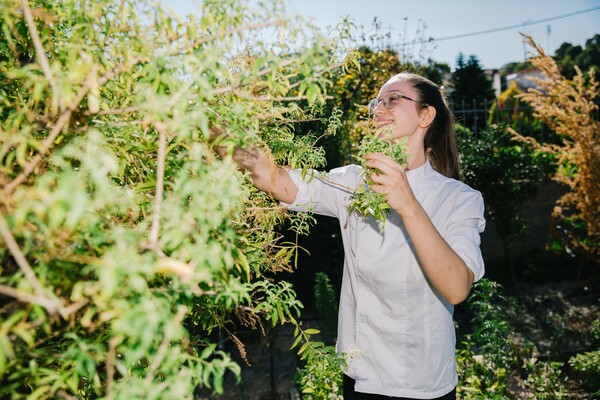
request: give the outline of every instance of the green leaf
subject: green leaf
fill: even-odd
[[[321,332],[318,330],[313,328],[309,328],[309,329],[304,330],[304,333],[308,335],[313,335],[318,334]]]

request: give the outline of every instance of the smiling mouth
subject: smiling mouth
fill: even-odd
[[[377,129],[380,129],[387,126],[391,125],[394,122],[392,121],[378,121],[380,122],[376,122],[376,125],[375,123]]]

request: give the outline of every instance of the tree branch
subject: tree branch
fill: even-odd
[[[151,383],[157,371],[165,356],[171,341],[171,337],[165,326],[165,334],[159,348],[146,376],[145,381],[147,383]],[[174,325],[180,325],[187,312],[187,307],[182,305],[178,309],[177,313],[172,323]]]
[[[130,106],[132,107],[127,107],[122,109],[118,109],[102,110],[97,113],[92,113],[88,111],[87,111],[83,114],[87,116],[93,115],[97,116],[110,115],[120,115],[140,111],[141,107],[137,106]]]
[[[36,55],[43,72],[51,87],[55,87],[55,83],[41,40],[37,31],[31,10],[27,0],[22,0],[23,13],[28,26],[31,37],[36,51]]]
[[[39,297],[44,297],[44,291],[32,268],[19,247],[3,216],[0,213],[0,234],[3,238],[10,252],[20,268],[23,272]]]
[[[62,130],[69,121],[73,112],[78,106],[90,89],[95,75],[95,70],[91,70],[88,74],[84,85],[82,86],[73,102],[70,106],[59,118],[46,139],[42,143],[42,145],[38,153],[24,168],[22,172],[12,181],[3,188],[4,194],[9,194],[19,185],[25,181],[41,161],[43,157],[50,149],[53,145],[56,139]]]
[[[60,133],[71,117],[72,112],[70,109],[63,113],[60,117],[52,129],[48,137],[43,142],[40,150],[36,156],[26,165],[21,173],[13,180],[5,186],[3,190],[5,194],[9,194],[19,185],[25,181],[41,161],[43,157],[49,150]]]
[[[113,336],[109,342],[109,346],[106,361],[107,379],[105,383],[107,396],[109,394],[114,377],[115,369],[114,363],[116,356],[116,350],[118,342],[121,339],[117,336]],[[112,399],[112,396],[108,397]]]
[[[149,242],[152,249],[156,249],[158,246],[158,239],[160,224],[160,213],[163,200],[164,176],[165,168],[166,148],[167,136],[165,126],[160,121],[153,124],[159,134],[157,161],[156,192],[155,191],[154,212]]]
[[[49,314],[54,314],[57,310],[57,305],[49,299],[45,297],[41,296],[36,296],[13,288],[5,285],[0,284],[0,294],[10,297],[14,298],[19,301],[26,303],[39,305],[43,307],[47,310]]]
[[[181,53],[186,53],[195,48],[203,44],[221,37],[229,36],[234,34],[252,30],[260,29],[270,27],[281,26],[285,25],[283,21],[276,21],[274,22],[267,22],[253,25],[243,26],[206,36],[193,42],[188,44],[176,52]]]

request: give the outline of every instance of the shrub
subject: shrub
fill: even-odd
[[[590,69],[588,78],[575,66],[576,73],[573,79],[567,79],[561,73],[555,61],[542,50],[530,37],[526,37],[529,44],[538,53],[529,61],[545,75],[544,79],[533,79],[538,87],[518,96],[535,108],[535,115],[562,138],[562,143],[558,145],[539,144],[533,139],[524,137],[515,133],[517,137],[524,141],[535,144],[537,148],[554,156],[558,167],[554,179],[567,187],[570,190],[557,201],[553,214],[556,224],[556,235],[563,251],[573,254],[578,254],[596,263],[600,260],[600,180],[600,142],[599,138],[600,122],[593,114],[598,111],[599,88],[594,69]]]
[[[224,373],[240,374],[240,368],[218,345],[218,332],[229,333],[243,355],[243,344],[234,336],[235,321],[255,329],[263,324],[296,323],[299,340],[306,339],[297,319],[302,306],[288,282],[273,282],[272,273],[291,268],[296,245],[282,243],[276,229],[285,218],[297,233],[307,233],[311,216],[286,214],[277,203],[255,190],[230,158],[218,159],[207,143],[212,127],[219,126],[231,138],[227,145],[273,147],[272,156],[279,162],[301,168],[320,166],[325,160],[308,139],[294,142],[289,123],[302,115],[317,119],[316,106],[324,101],[329,85],[323,74],[345,62],[337,44],[308,29],[306,22],[286,20],[281,2],[246,5],[240,1],[204,1],[196,12],[184,19],[159,6],[132,0],[75,1],[5,0],[0,11],[0,157],[0,397],[23,398],[191,398],[198,385],[221,393]],[[292,43],[308,43],[307,47],[291,49]],[[300,108],[298,101],[307,101],[307,108]]]

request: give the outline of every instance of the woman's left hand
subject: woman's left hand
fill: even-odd
[[[364,166],[377,169],[382,173],[372,173],[370,177],[373,181],[371,188],[374,192],[380,193],[384,195],[390,207],[401,216],[414,210],[416,199],[406,176],[406,170],[392,158],[382,153],[370,153],[363,156],[365,160]]]

